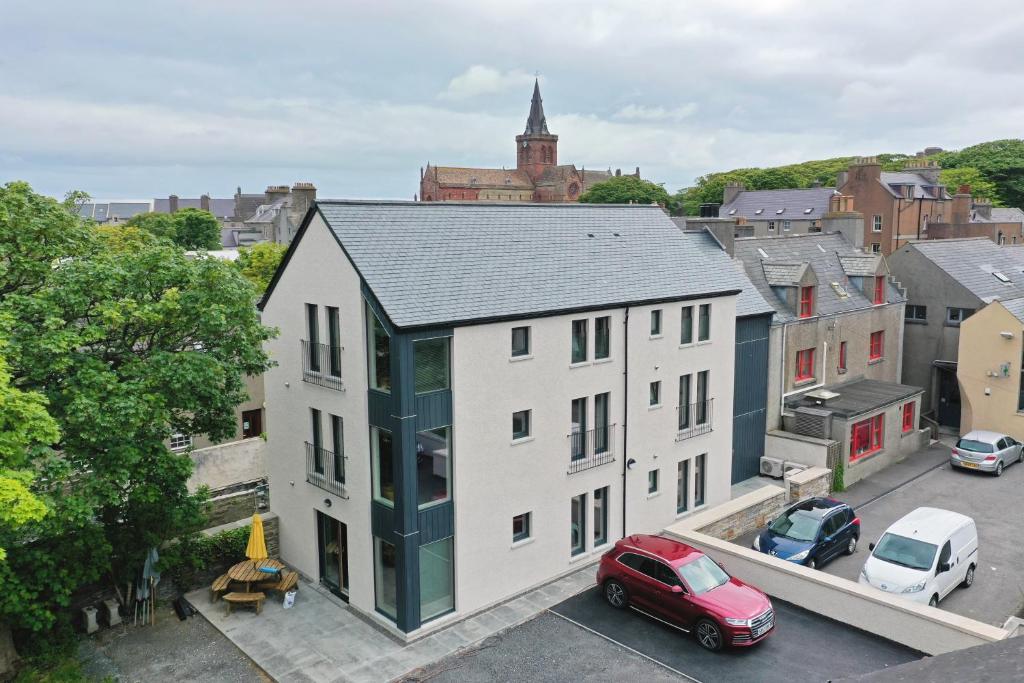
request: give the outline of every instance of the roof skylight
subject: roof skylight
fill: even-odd
[[[775,211],[776,215],[781,215],[785,210],[786,209],[782,208]]]
[[[1004,283],[1010,283],[1011,281],[1009,277],[1002,273],[995,270],[992,274],[1000,281]]]
[[[768,254],[767,253],[764,249],[760,248],[757,249],[757,250],[759,254],[762,258],[768,258]]]
[[[735,209],[731,209],[728,213],[728,215],[735,215],[737,210],[734,208]]]
[[[813,209],[814,208],[805,208],[803,212],[804,214],[808,214],[812,213]]]
[[[762,208],[755,210],[755,215],[759,215],[762,214],[764,209]]]

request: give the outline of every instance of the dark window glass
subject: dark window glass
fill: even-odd
[[[659,581],[670,586],[681,586],[682,582],[677,573],[668,566],[661,562],[656,562],[656,573],[655,578]]]
[[[376,389],[390,393],[390,337],[371,309],[367,305],[368,345],[368,358],[370,387]]]
[[[637,571],[639,571],[644,559],[646,559],[633,553],[624,553],[617,559],[623,564]]]
[[[705,341],[710,338],[711,304],[701,304],[699,308],[698,335],[698,341]]]
[[[341,377],[341,353],[340,330],[340,316],[338,307],[327,307],[328,328],[329,340],[329,375],[336,377]]]
[[[513,439],[518,439],[530,436],[530,411],[526,410],[513,413],[512,420]]]
[[[337,482],[345,483],[344,450],[344,434],[342,417],[334,415],[330,415],[332,435],[332,441],[334,452],[334,477]]]
[[[686,306],[681,308],[681,325],[680,344],[690,344],[693,340],[693,306]]]
[[[451,496],[450,484],[452,469],[450,427],[443,427],[416,433],[418,506],[422,508],[448,500]]]
[[[530,327],[520,327],[512,328],[511,335],[511,354],[513,357],[529,355],[530,351]]]
[[[587,359],[587,338],[588,320],[577,320],[572,322],[572,344],[571,363],[585,362]]]
[[[661,309],[651,311],[651,318],[650,333],[653,337],[661,334],[662,317],[662,313]]]
[[[530,513],[513,516],[513,542],[524,540],[530,537]]]
[[[594,355],[595,359],[604,359],[609,357],[610,353],[610,318],[609,316],[595,318],[595,348]]]
[[[309,369],[313,372],[320,372],[320,357],[316,346],[319,342],[318,323],[318,308],[316,304],[306,304],[307,331],[308,339]]]
[[[415,389],[416,393],[425,393],[449,388],[449,336],[416,341],[413,345],[414,355],[414,366]]]
[[[322,475],[324,471],[321,414],[320,410],[311,408],[312,443],[314,450],[314,462],[315,472]]]

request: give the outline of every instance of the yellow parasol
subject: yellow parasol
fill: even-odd
[[[262,520],[258,514],[254,514],[252,520],[251,531],[246,550],[246,556],[250,559],[256,561],[268,558],[263,527]]]

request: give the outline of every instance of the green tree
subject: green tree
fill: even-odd
[[[660,203],[667,204],[669,199],[667,191],[660,185],[642,179],[632,175],[614,177],[591,186],[580,196],[579,201],[585,203],[626,204],[630,203],[643,204]]]
[[[221,247],[220,225],[216,218],[208,211],[192,208],[186,208],[172,214],[176,227],[174,241],[183,248],[189,250],[198,249],[215,250]]]
[[[176,241],[177,231],[178,226],[173,214],[151,212],[138,214],[129,219],[125,224],[126,226],[145,231],[159,237],[165,238],[172,241]]]
[[[239,249],[239,256],[235,263],[244,277],[254,284],[261,293],[265,291],[276,271],[288,247],[284,245],[271,242],[262,242],[249,247],[243,247]]]
[[[1005,139],[982,143],[954,152],[943,152],[933,157],[945,168],[958,168],[969,167],[977,169],[984,178],[996,186],[996,194],[991,199],[1007,206],[1024,206],[1024,139]]]
[[[972,167],[962,167],[958,168],[943,169],[940,173],[940,183],[946,186],[948,191],[951,195],[957,192],[958,188],[962,185],[970,185],[972,197],[990,199],[996,206],[1001,205],[998,189],[995,183],[990,182],[979,170]]]

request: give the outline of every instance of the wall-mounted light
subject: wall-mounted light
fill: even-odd
[[[329,499],[324,499],[324,505],[329,508],[330,507],[332,506],[332,501],[328,498]]]
[[[636,464],[636,460],[632,458],[629,458],[626,463],[627,470],[628,469],[633,469]]]
[[[1015,337],[1014,336],[1013,332],[1009,331],[1001,331],[1000,334],[1004,339],[1012,339]]]

